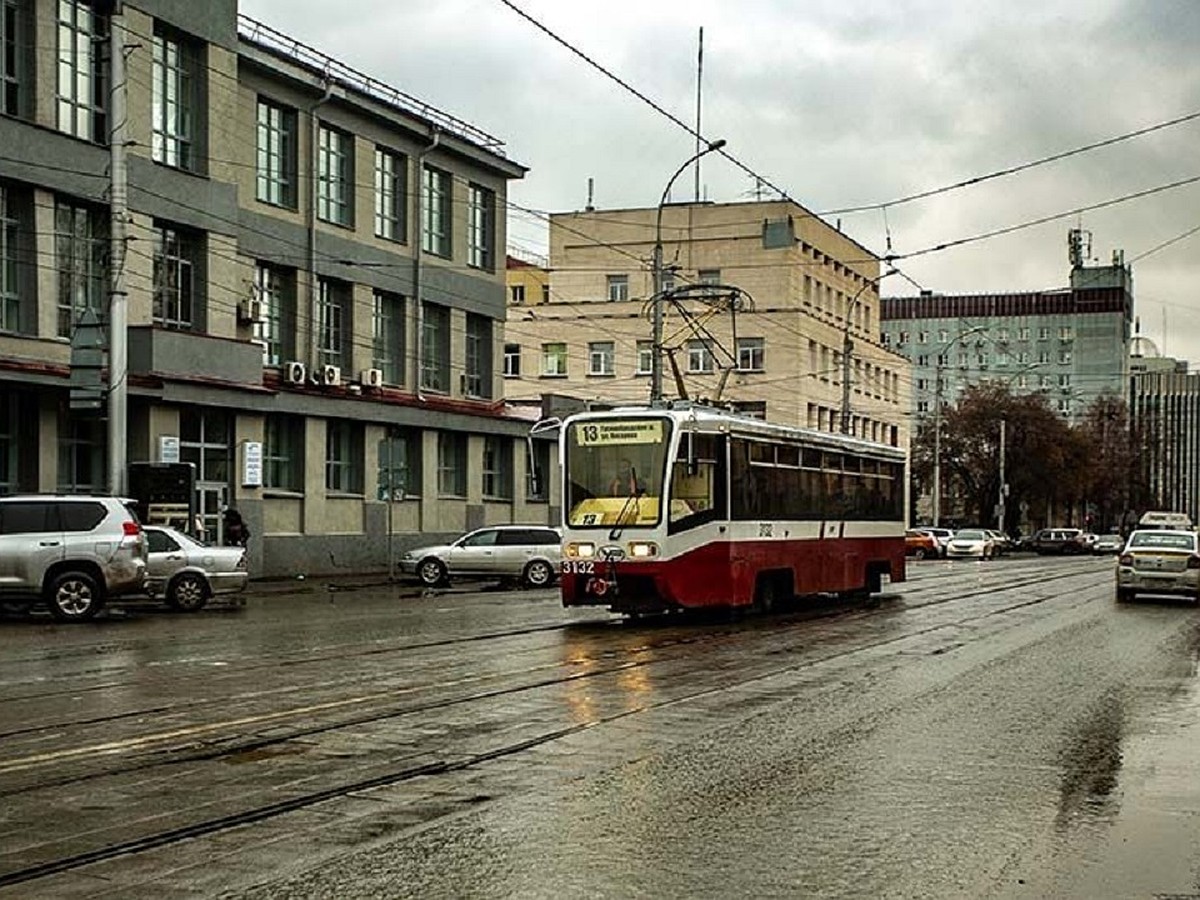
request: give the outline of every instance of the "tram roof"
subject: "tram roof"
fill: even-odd
[[[576,413],[567,417],[562,424],[585,419],[618,419],[633,416],[648,416],[666,418],[680,423],[694,422],[704,430],[729,431],[766,438],[799,440],[809,445],[832,450],[847,450],[886,456],[897,459],[904,459],[906,455],[902,448],[849,436],[803,427],[768,422],[752,416],[728,410],[700,405],[666,407],[632,406]]]

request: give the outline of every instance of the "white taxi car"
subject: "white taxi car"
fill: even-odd
[[[1197,533],[1193,531],[1156,530],[1134,530],[1118,560],[1116,579],[1116,600],[1123,601],[1132,599],[1139,594],[1157,594],[1181,596],[1200,601],[1200,552],[1198,552]]]

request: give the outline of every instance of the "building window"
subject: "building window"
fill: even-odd
[[[152,158],[157,162],[177,168],[195,169],[197,161],[193,148],[195,118],[199,107],[194,93],[199,82],[197,75],[197,53],[190,44],[161,30],[157,25],[153,40],[152,145]]]
[[[610,376],[614,374],[614,355],[615,347],[614,342],[608,341],[604,342],[591,342],[588,346],[588,374],[595,376]]]
[[[509,287],[510,297],[510,302],[514,305],[523,305],[525,302],[525,285],[512,285]]]
[[[490,271],[494,269],[495,250],[495,191],[471,183],[468,190],[468,265]]]
[[[1038,353],[1038,364],[1048,364],[1050,361],[1050,355],[1048,351],[1043,350]]]
[[[448,393],[450,389],[450,350],[451,346],[450,323],[450,311],[448,307],[430,303],[423,304],[421,346],[421,388],[444,393]]]
[[[0,183],[0,331],[17,332],[22,330],[19,282],[19,245],[20,224],[14,192]]]
[[[297,492],[304,491],[304,418],[299,416],[267,414],[264,424],[263,470],[263,484],[265,488]]]
[[[917,335],[917,343],[923,344],[928,342],[929,334],[927,331],[920,331]]]
[[[737,343],[738,367],[740,371],[755,372],[764,371],[764,338],[738,338]]]
[[[1009,339],[1009,329],[1005,327],[998,328],[998,340],[1002,342],[1007,342]]]
[[[1068,398],[1060,398],[1057,402],[1058,411],[1064,415],[1069,415],[1071,411],[1071,400]]]
[[[1016,382],[1017,387],[1023,389],[1028,388],[1028,378],[1026,374],[1022,374],[1017,377]]]
[[[199,325],[196,298],[196,262],[199,257],[198,236],[168,225],[156,223],[156,238],[153,279],[154,291],[152,321],[165,327],[189,330]]]
[[[1043,388],[1047,388],[1051,387],[1051,376],[1048,374],[1040,374],[1039,377],[1039,386]]]
[[[542,376],[564,377],[568,374],[567,369],[567,345],[563,343],[547,343],[542,345]]]
[[[426,165],[423,172],[422,193],[422,248],[424,252],[447,258],[451,257],[452,189],[452,181],[449,173]]]
[[[1059,354],[1059,364],[1070,364],[1072,361],[1072,352],[1069,350],[1062,350]]]
[[[484,497],[511,501],[513,494],[512,459],[512,442],[509,438],[489,435],[485,437],[483,458],[482,491]]]
[[[263,365],[276,366],[295,357],[295,280],[292,272],[264,263],[256,265],[255,292],[261,308],[259,318],[254,324],[254,339],[263,346]]]
[[[340,493],[361,494],[363,482],[363,433],[361,424],[344,420],[328,420],[326,431],[326,491]]]
[[[543,284],[541,287],[541,303],[547,303],[551,302],[551,288],[549,284]]]
[[[1069,325],[1060,326],[1059,331],[1059,339],[1065,341],[1073,340],[1074,336],[1073,331],[1073,327]]]
[[[1027,364],[1029,361],[1029,353],[1025,351],[1020,351],[1016,356],[1016,360],[1018,364]]]
[[[687,344],[687,372],[692,373],[711,373],[714,369],[714,360],[709,343],[704,340],[689,340]]]
[[[919,391],[928,391],[928,379],[924,378],[917,378],[916,381],[916,389]]]
[[[941,329],[938,333],[938,341],[943,344],[949,341],[949,332],[945,329]]]
[[[328,279],[318,278],[318,314],[317,361],[320,366],[330,365],[342,368],[351,326],[349,314],[350,301],[348,285]]]
[[[438,490],[440,496],[453,497],[465,497],[467,493],[467,452],[468,438],[464,434],[448,432],[440,432],[438,436]]]
[[[720,269],[699,269],[697,275],[697,280],[699,284],[706,285],[718,285],[721,281],[721,273]]]
[[[1069,388],[1071,383],[1071,374],[1060,374],[1058,378],[1059,386],[1062,388]]]
[[[297,160],[296,117],[295,110],[275,104],[260,97],[257,104],[257,200],[278,206],[295,209],[297,202],[296,179]]]
[[[1027,327],[1022,327],[1019,331],[1019,340],[1024,341],[1028,341],[1030,338],[1030,329]]]
[[[1038,340],[1050,340],[1050,327],[1039,327]]]
[[[100,142],[108,137],[104,110],[107,91],[107,44],[103,31],[104,17],[96,13],[90,4],[81,0],[58,0],[58,53],[56,102],[58,130],[85,140]]]
[[[923,400],[917,401],[917,412],[923,414],[928,412],[930,407],[929,401]]]
[[[390,499],[399,500],[420,495],[422,488],[422,435],[419,430],[396,428],[380,441],[378,447],[378,478],[377,497],[381,502]]]
[[[520,377],[521,348],[519,344],[505,344],[504,349],[504,364],[503,373],[505,377]]]
[[[606,275],[607,293],[608,301],[613,302],[627,301],[629,298],[629,281],[627,275]]]
[[[375,153],[375,234],[379,237],[399,242],[406,241],[406,217],[408,160],[406,156],[377,146]]]
[[[61,493],[99,493],[104,491],[107,479],[106,468],[107,431],[103,420],[92,418],[68,418],[60,415],[59,428],[57,490]]]
[[[1009,354],[1005,351],[998,351],[996,357],[997,365],[1002,366],[1008,365],[1010,360]]]
[[[353,222],[352,209],[353,187],[353,139],[350,135],[322,124],[318,129],[319,145],[317,167],[318,174],[317,211],[318,218],[326,222],[349,227]]]
[[[897,344],[902,346],[908,343],[909,336],[907,331],[899,331],[897,338]]]
[[[377,289],[373,293],[373,367],[383,372],[383,378],[386,383],[398,385],[403,383],[403,350],[404,344],[405,302],[402,296]]]
[[[463,392],[466,396],[477,398],[491,397],[490,380],[492,365],[491,353],[492,341],[492,324],[490,318],[469,312],[466,317]]]
[[[29,65],[32,55],[32,42],[29,36],[28,19],[23,14],[28,8],[22,0],[0,0],[0,114],[18,116],[24,114],[27,91],[22,91],[22,81],[28,79]]]
[[[56,226],[55,243],[56,266],[58,281],[58,311],[57,332],[59,336],[70,337],[79,315],[86,309],[91,309],[99,316],[105,308],[107,292],[107,273],[108,241],[107,220],[96,211],[60,201],[56,204],[55,217]]]
[[[639,340],[636,346],[637,357],[635,374],[640,375],[647,375],[652,374],[653,368],[653,359],[654,355],[653,344],[651,341]]]

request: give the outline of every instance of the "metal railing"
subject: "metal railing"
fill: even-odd
[[[472,125],[370,76],[279,31],[244,14],[238,14],[238,33],[243,39],[264,49],[291,59],[308,69],[321,73],[331,81],[351,90],[368,96],[402,112],[417,115],[435,124],[441,129],[476,144],[497,155],[504,155],[504,142]]]

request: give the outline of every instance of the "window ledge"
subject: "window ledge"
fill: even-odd
[[[325,493],[326,499],[365,500],[365,495],[359,492],[354,492],[332,491],[327,489]]]
[[[508,497],[489,495],[484,494],[482,499],[487,502],[507,503],[511,504],[513,501],[513,497]]]
[[[586,377],[593,378],[615,378],[615,372],[589,372]]]
[[[565,379],[569,376],[565,373],[558,374],[550,373],[542,373],[539,378],[548,379]]]
[[[467,500],[466,495],[450,494],[438,493],[438,500],[454,500],[463,501]]]
[[[293,491],[275,488],[264,488],[263,495],[263,499],[304,499],[305,495],[304,492]]]

